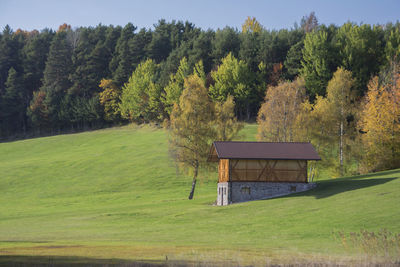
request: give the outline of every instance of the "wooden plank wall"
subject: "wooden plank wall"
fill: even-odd
[[[229,161],[230,181],[252,181],[275,182],[307,182],[307,160],[241,160],[243,159],[237,160],[232,159]],[[220,165],[221,167],[221,160]]]
[[[229,159],[220,159],[218,168],[219,178],[218,182],[228,182],[229,180]]]

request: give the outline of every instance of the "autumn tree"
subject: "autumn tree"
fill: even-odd
[[[221,102],[215,102],[215,119],[214,124],[215,126],[216,140],[221,141],[229,141],[236,137],[238,133],[243,127],[243,123],[238,122],[234,112],[235,106],[233,97],[229,95],[226,100],[227,101]]]
[[[255,17],[251,17],[249,15],[244,23],[243,22],[242,28],[242,32],[245,33],[249,32],[250,33],[257,33],[261,32],[262,28],[261,24],[257,21]]]
[[[380,83],[377,77],[372,78],[368,86],[368,91],[363,104],[361,111],[359,123],[359,128],[362,132],[361,137],[362,143],[365,151],[363,161],[363,172],[374,171],[400,167],[400,77],[398,72],[391,81],[391,83]]]
[[[160,99],[161,93],[161,87],[156,83],[156,79],[158,70],[158,65],[152,60],[150,59],[141,63],[132,74],[128,82],[123,86],[122,90],[120,108],[122,117],[132,121],[147,122],[161,119],[162,113],[162,108]]]
[[[170,127],[170,151],[176,161],[183,171],[190,169],[193,173],[192,187],[189,195],[189,199],[193,198],[195,188],[199,169],[206,161],[210,146],[214,136],[215,136],[212,123],[213,119],[213,105],[209,98],[208,93],[201,78],[196,75],[192,75],[185,79],[184,88],[179,100],[179,104],[175,104],[171,114]]]
[[[33,96],[28,109],[27,114],[35,130],[40,134],[42,130],[46,130],[49,128],[50,124],[48,117],[48,108],[45,102],[46,94],[44,91],[35,91],[34,93],[33,91]]]
[[[316,16],[314,11],[309,14],[310,15],[304,16],[301,20],[301,27],[306,33],[311,32],[315,29],[317,29],[318,25],[318,20]]]
[[[355,127],[354,120],[356,108],[355,107],[355,93],[353,89],[355,81],[352,77],[352,72],[339,68],[334,74],[332,79],[328,82],[326,101],[315,108],[318,111],[319,106],[323,106],[325,112],[321,114],[322,117],[326,125],[332,124],[332,132],[329,134],[334,138],[334,143],[338,144],[339,173],[340,177],[344,175],[344,157],[350,148],[350,140],[355,134]]]
[[[102,90],[99,95],[99,100],[104,109],[104,119],[107,121],[113,122],[117,121],[121,118],[120,115],[120,108],[119,106],[120,102],[121,90],[111,81],[113,80],[102,79],[99,85],[99,87],[103,89]]]
[[[305,91],[304,80],[299,78],[292,82],[281,82],[276,86],[270,86],[267,90],[264,103],[262,105],[259,111],[257,120],[258,126],[258,134],[257,136],[258,140],[263,141],[286,142],[295,141],[294,123],[301,108],[301,104],[305,98]]]

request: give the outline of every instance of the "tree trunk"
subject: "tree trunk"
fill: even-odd
[[[246,109],[247,115],[247,121],[250,121],[250,105],[248,102],[247,105]]]
[[[192,182],[192,187],[188,198],[189,200],[193,199],[197,178],[198,172],[198,162],[196,161],[194,168],[194,174]]]
[[[343,176],[343,137],[344,131],[343,126],[344,128],[343,123],[343,121],[341,121],[340,126],[340,153],[339,151],[340,155],[340,175]]]

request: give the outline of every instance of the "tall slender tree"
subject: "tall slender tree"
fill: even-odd
[[[188,199],[193,199],[199,169],[206,161],[209,149],[214,136],[212,123],[213,119],[213,106],[211,101],[208,96],[208,91],[205,87],[201,78],[196,75],[192,75],[185,79],[185,88],[180,97],[179,104],[175,104],[171,114],[170,129],[170,151],[178,165],[184,170],[190,169],[193,173],[192,186]]]

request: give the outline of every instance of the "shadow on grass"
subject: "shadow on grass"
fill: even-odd
[[[0,255],[0,266],[21,267],[29,266],[42,267],[66,267],[70,266],[77,267],[101,267],[99,266],[115,267],[119,266],[124,267],[172,267],[200,266],[198,267],[207,266],[218,266],[220,265],[208,262],[206,263],[187,261],[140,261],[116,259],[100,259],[81,257],[52,256],[22,256],[18,255],[12,256],[4,256]],[[229,264],[223,266],[235,266]]]
[[[355,178],[345,178],[330,180],[328,180],[317,182],[317,187],[309,191],[303,192],[298,194],[294,194],[285,196],[286,197],[294,197],[307,195],[309,196],[313,196],[318,199],[330,197],[334,195],[342,193],[370,187],[384,184],[391,181],[398,179],[399,177],[369,179],[359,179],[366,176],[362,176]]]

